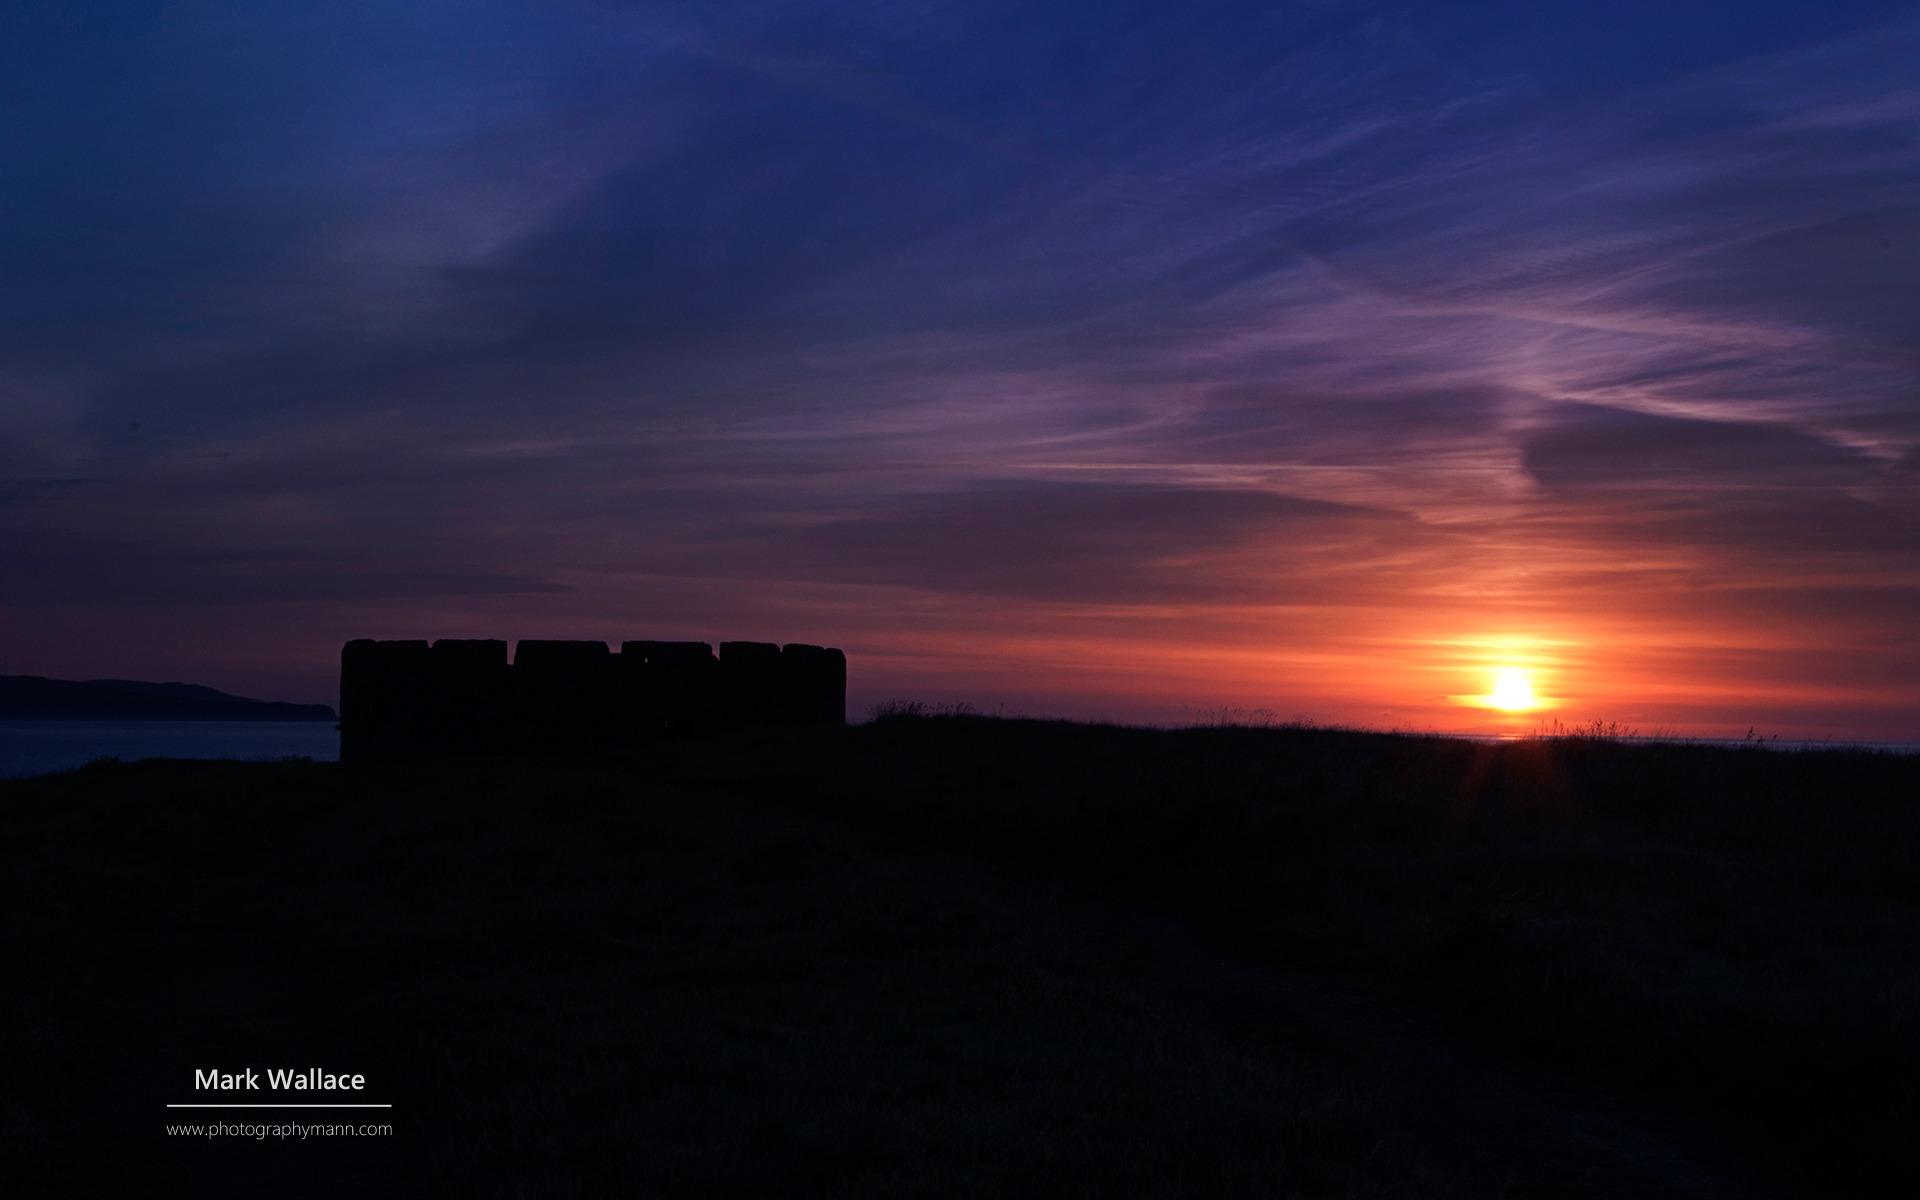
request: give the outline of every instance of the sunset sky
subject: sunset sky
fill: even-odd
[[[852,713],[883,699],[966,701],[988,710],[1174,722],[1233,708],[1387,728],[1491,730],[1602,718],[1652,731],[1920,739],[1920,9],[1908,3],[1246,4],[408,2],[24,4],[0,19],[0,672],[193,680],[264,698],[333,701],[340,643],[353,636],[684,637],[826,642],[848,650]],[[1528,712],[1487,707],[1504,671],[1526,673]]]

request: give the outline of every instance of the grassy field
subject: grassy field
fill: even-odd
[[[1322,731],[1215,729],[1175,732],[943,717],[887,720],[829,735],[751,735],[569,762],[476,761],[352,771],[324,764],[113,763],[0,786],[6,911],[5,1176],[36,1196],[100,1171],[147,1191],[190,1181],[204,1194],[312,1194],[639,1195],[1746,1196],[1915,1194],[1920,1038],[1920,758],[1552,741],[1499,745]],[[298,1143],[166,1138],[167,1103],[191,1100],[196,1067],[357,1070],[395,1128],[392,1138]]]

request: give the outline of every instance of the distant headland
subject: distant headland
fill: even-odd
[[[473,754],[545,754],[618,748],[658,739],[754,726],[839,726],[845,723],[846,661],[842,650],[812,645],[733,641],[720,643],[718,657],[707,642],[625,641],[616,654],[602,641],[520,640],[510,664],[505,640],[362,640],[346,643],[341,660],[341,760],[347,763]]]
[[[182,683],[103,679],[79,681],[32,676],[0,676],[0,720],[157,721],[334,721],[335,711],[328,705],[265,701],[231,695],[206,686]]]

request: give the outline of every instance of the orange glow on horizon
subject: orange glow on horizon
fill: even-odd
[[[1491,622],[1473,612],[1405,613],[1396,608],[1256,606],[1222,612],[1179,606],[1074,610],[1071,622],[1041,622],[973,608],[961,615],[971,637],[930,650],[923,628],[905,626],[846,640],[863,663],[855,710],[869,701],[909,697],[961,701],[1003,715],[1062,715],[1177,725],[1232,712],[1354,728],[1423,733],[1509,734],[1526,732],[1545,718],[1609,722],[1645,733],[1739,738],[1749,727],[1784,736],[1852,736],[1852,730],[1809,718],[1819,706],[1891,704],[1896,688],[1835,690],[1788,662],[1777,668],[1766,656],[1804,651],[1793,630],[1692,618],[1655,621],[1641,615],[1590,611],[1570,603],[1553,612]],[[1523,671],[1532,703],[1524,707],[1493,703],[1504,668]],[[1901,740],[1897,727],[1881,739]]]

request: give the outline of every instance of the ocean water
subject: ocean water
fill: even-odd
[[[267,760],[302,758],[328,762],[338,760],[339,736],[335,722],[125,721],[0,721],[0,778],[16,778],[76,768],[96,759],[115,758],[125,761],[153,758]],[[1761,743],[1705,738],[1654,739],[1634,738],[1622,740],[1644,744],[1671,742],[1787,751],[1862,750],[1903,754],[1920,753],[1920,743],[1769,740]],[[1516,740],[1512,735],[1439,734],[1473,741],[1496,742]]]
[[[335,722],[147,721],[0,721],[0,778],[21,777],[71,769],[100,758],[116,758],[126,761],[151,758],[273,760],[297,757],[329,762],[338,759],[339,737]]]
[[[1763,739],[1735,739],[1679,736],[1667,737],[1623,736],[1613,740],[1630,745],[1659,746],[1663,745],[1696,746],[1802,753],[1831,752],[1859,752],[1910,755],[1920,754],[1920,743],[1910,742],[1819,739],[1787,739],[1770,737]],[[1439,734],[1484,743],[1506,743],[1533,740],[1534,734],[1467,734]]]

